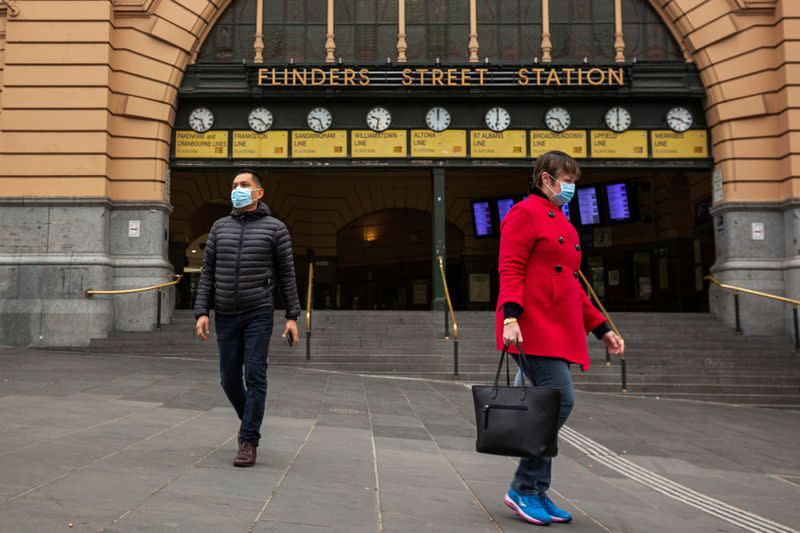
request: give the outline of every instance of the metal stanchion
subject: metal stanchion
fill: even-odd
[[[628,393],[627,381],[626,364],[626,359],[623,353],[621,356],[621,373],[622,389],[622,393]]]
[[[160,287],[157,291],[157,315],[156,330],[159,331],[161,330],[161,326],[162,304],[162,290]]]
[[[736,335],[742,335],[742,331],[740,313],[739,296],[738,292],[734,292],[735,313],[736,329]]]

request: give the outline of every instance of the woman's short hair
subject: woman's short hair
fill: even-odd
[[[565,172],[569,174],[574,175],[576,179],[580,176],[580,168],[577,162],[567,154],[561,151],[550,151],[538,157],[535,163],[533,173],[530,179],[530,193],[542,188],[542,174],[547,173],[555,178],[559,172]]]

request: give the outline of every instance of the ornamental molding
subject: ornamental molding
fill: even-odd
[[[114,12],[119,16],[140,17],[144,17],[152,15],[160,0],[113,0],[114,8]]]
[[[729,0],[731,6],[734,11],[740,14],[769,14],[773,13],[777,6],[778,0]]]
[[[13,0],[0,0],[0,11],[8,11],[8,15],[12,17],[16,17],[19,13],[19,9],[16,5],[16,2]]]

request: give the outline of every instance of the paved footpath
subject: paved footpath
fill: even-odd
[[[276,367],[270,368],[269,404],[256,468],[232,468],[238,423],[219,386],[216,364],[207,360],[154,358],[143,356],[106,356],[0,349],[0,533],[95,531],[124,532],[481,532],[538,530],[517,519],[500,501],[516,466],[511,459],[475,454],[471,394],[463,384],[380,378]],[[561,453],[555,463],[554,499],[574,514],[574,523],[550,528],[573,532],[800,532],[800,412],[578,393],[576,409],[561,437]]]

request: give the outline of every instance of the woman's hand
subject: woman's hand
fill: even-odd
[[[614,355],[620,355],[624,353],[624,340],[620,337],[613,331],[609,331],[603,336],[602,341],[604,343],[609,354]]]
[[[504,325],[503,334],[503,341],[505,346],[512,345],[521,345],[523,342],[521,331],[518,323],[514,322]]]

